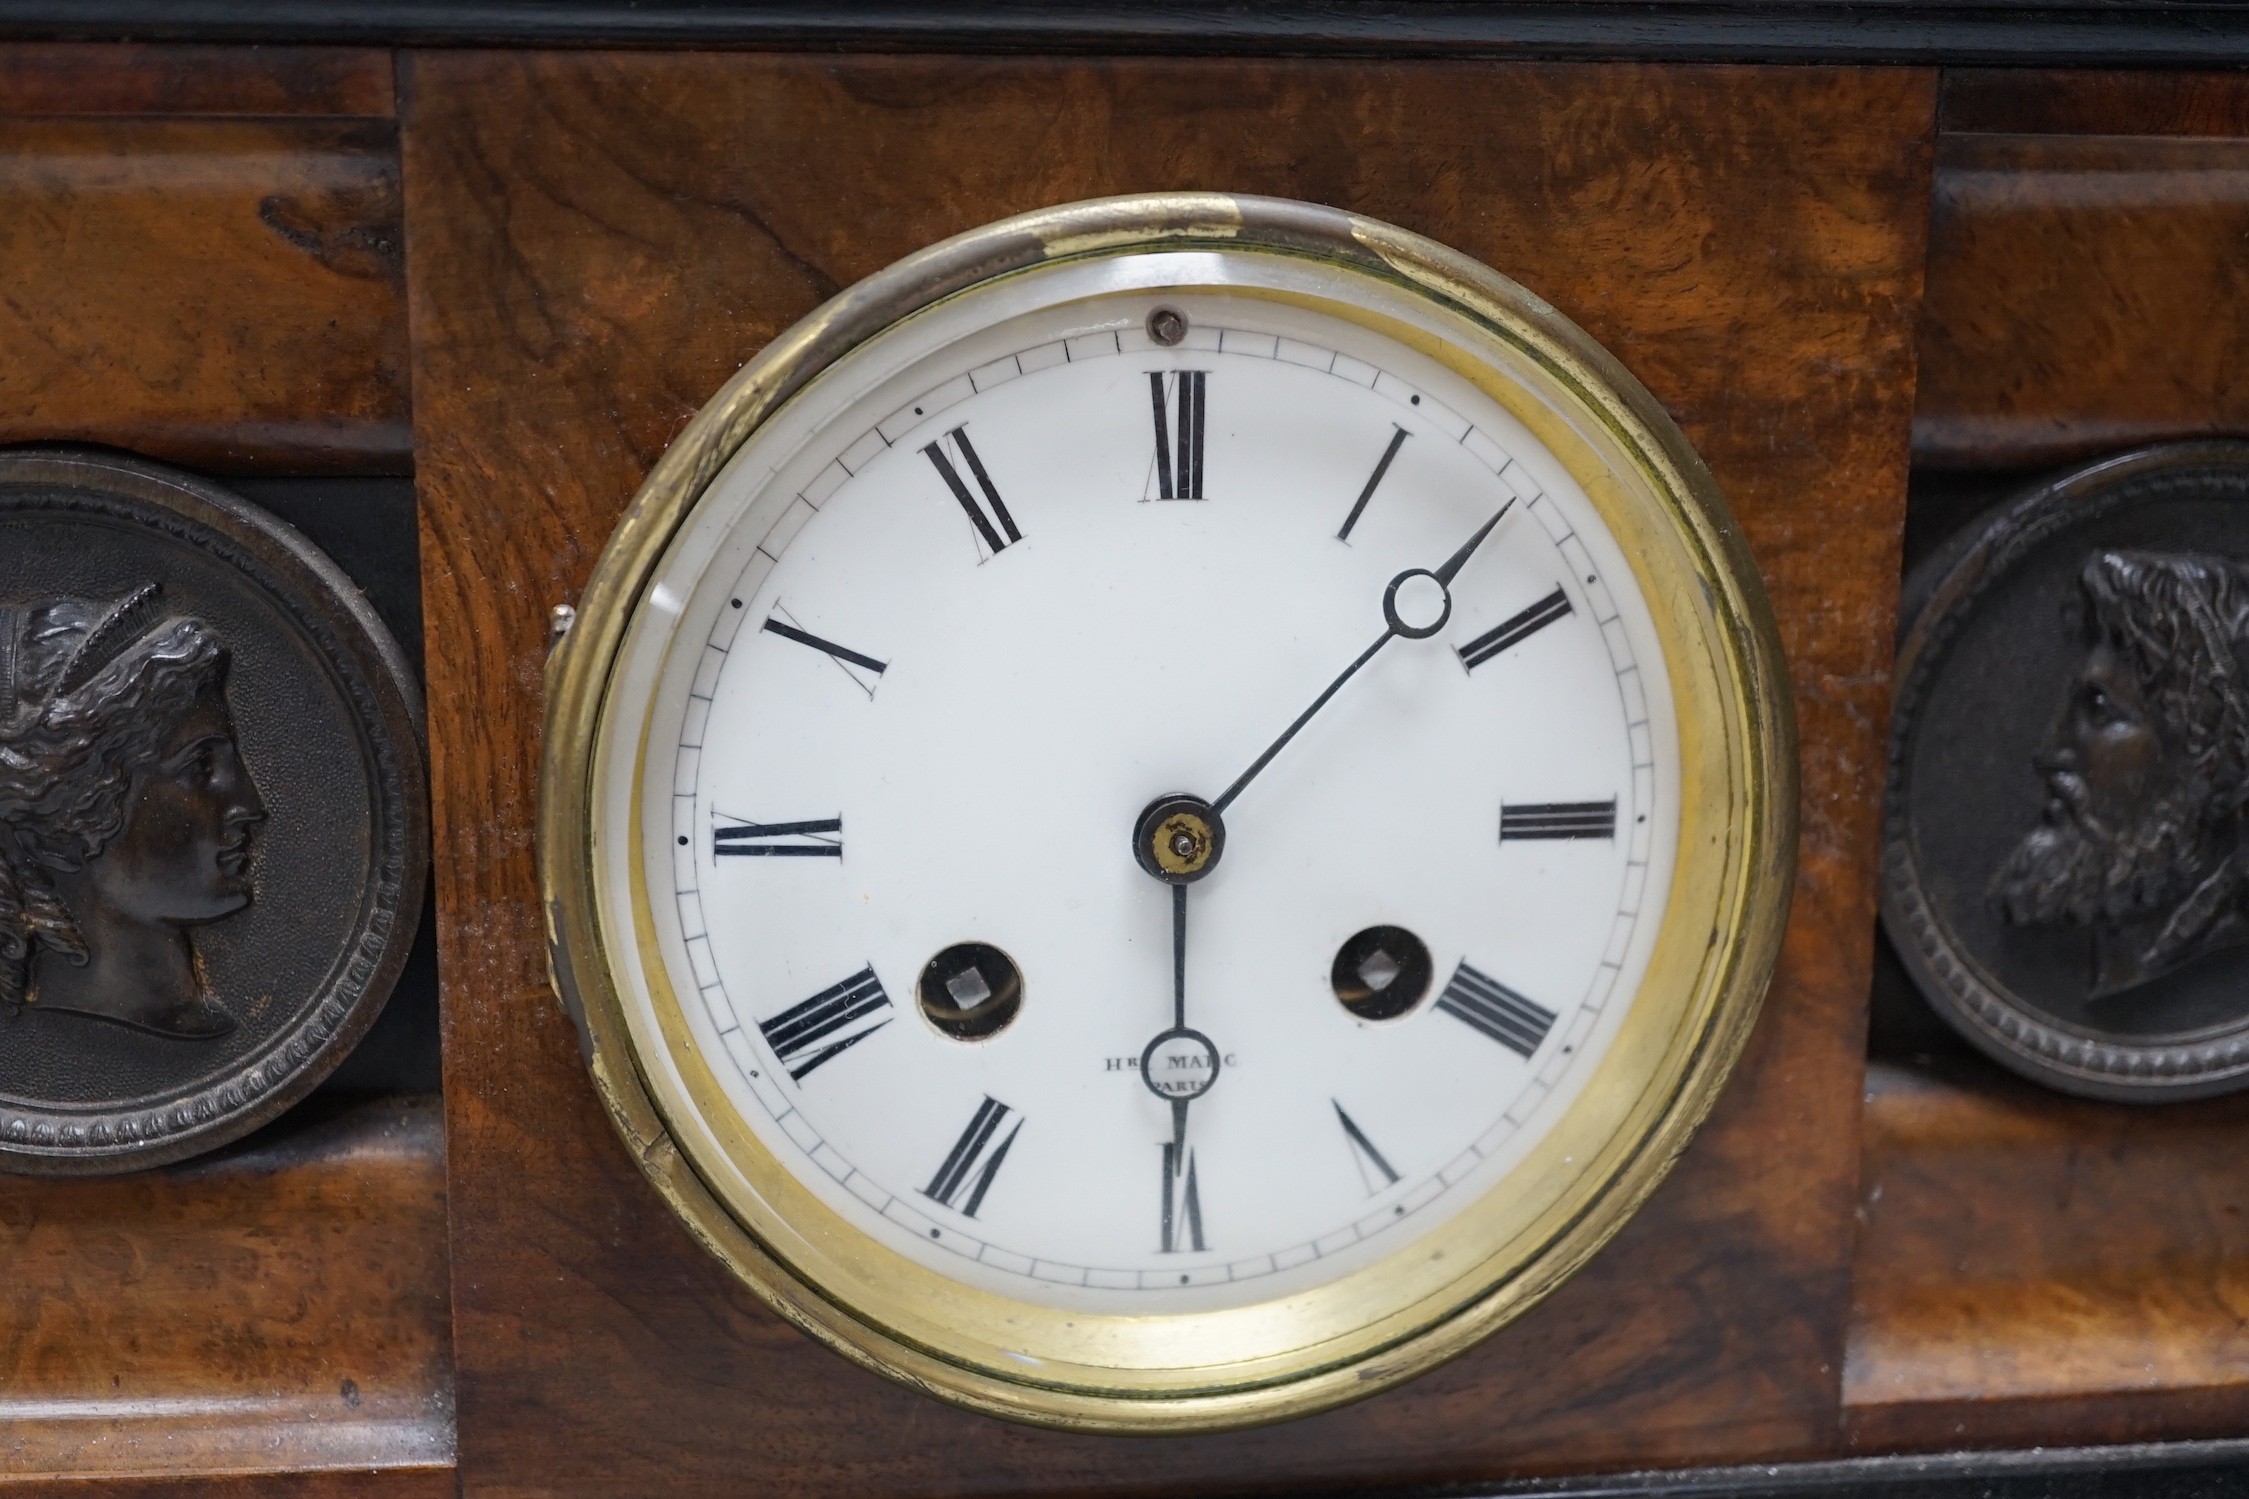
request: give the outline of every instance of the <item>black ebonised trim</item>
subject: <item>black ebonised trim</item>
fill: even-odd
[[[2092,1448],[1912,1455],[1531,1481],[1514,1484],[1378,1491],[1384,1499],[2241,1499],[2249,1494],[2249,1441],[2225,1440]]]
[[[0,0],[0,37],[402,45],[601,45],[998,52],[1254,53],[1275,55],[1520,56],[1762,61],[2217,67],[2249,65],[2249,5],[2169,0],[2086,0],[2057,4],[1942,4],[1924,0],[1795,0],[1791,3],[1707,0],[1538,0],[1136,0],[871,0],[857,4],[803,0],[253,0]]]

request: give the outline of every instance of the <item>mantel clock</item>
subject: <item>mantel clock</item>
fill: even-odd
[[[775,341],[710,401],[660,461],[608,547],[551,666],[541,851],[558,985],[582,1027],[595,1082],[637,1159],[691,1231],[778,1311],[849,1357],[927,1391],[995,1414],[1083,1430],[1193,1430],[1280,1418],[1354,1398],[1416,1373],[1521,1314],[1591,1256],[1660,1181],[1737,1057],[1771,972],[1792,874],[1795,786],[1788,689],[1758,579],[1701,462],[1647,392],[1582,332],[1507,278],[1403,230],[1302,203],[1201,194],[1110,199],[1032,213],[943,242],[849,289]]]

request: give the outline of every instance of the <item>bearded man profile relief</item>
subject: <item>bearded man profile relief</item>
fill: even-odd
[[[2050,795],[2041,824],[2023,839],[1992,882],[1992,895],[2007,919],[2018,924],[2066,923],[2090,928],[2094,940],[2092,999],[2121,994],[2213,951],[2249,941],[2249,851],[2242,839],[2249,795],[2249,578],[2227,560],[2199,555],[2104,550],[2090,557],[2079,575],[2088,650],[2060,717],[2036,762]]]
[[[0,604],[0,1017],[30,1010],[71,1012],[174,1038],[210,1038],[232,1031],[235,1020],[209,995],[188,929],[221,920],[251,904],[250,838],[267,814],[239,754],[225,692],[229,653],[198,618],[164,614],[159,585],[149,584],[115,600],[58,599],[26,605]]]

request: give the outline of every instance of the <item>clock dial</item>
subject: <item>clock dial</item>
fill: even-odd
[[[897,405],[854,403],[822,423],[827,462],[801,481],[738,467],[711,490],[744,517],[719,564],[682,583],[703,634],[693,676],[657,698],[669,741],[648,759],[671,811],[652,887],[693,986],[686,1012],[735,1109],[839,1214],[937,1271],[1051,1305],[1138,1310],[1260,1301],[1396,1250],[1505,1170],[1599,1058],[1644,968],[1668,887],[1679,813],[1669,678],[1641,590],[1576,482],[1525,427],[1462,380],[1393,341],[1318,311],[1215,296],[1132,292],[1072,301],[977,331],[913,366]],[[1358,932],[1385,927],[1435,962],[1420,998],[1377,1016],[1338,997],[1335,959]],[[1227,842],[1189,886],[1134,858],[1142,810],[1172,792],[1216,801]],[[992,980],[972,964],[919,1003],[900,1004],[933,957],[966,941],[1004,953],[1019,993],[1007,1024],[973,1036],[940,1023],[987,1000]],[[1397,982],[1398,956],[1371,943],[1346,978],[1376,998]],[[1378,648],[1268,761],[1263,752],[1370,644]],[[1181,321],[1168,348],[1146,331],[1158,309]],[[1447,582],[1434,575],[1478,536]]]
[[[1730,626],[1713,601],[1742,594],[1687,510],[1667,511],[1605,414],[1516,361],[1464,355],[1459,324],[1346,263],[1157,245],[994,277],[857,339],[731,448],[692,428],[681,449],[725,458],[677,498],[660,553],[640,544],[638,601],[610,633],[587,775],[584,888],[605,956],[588,1032],[627,1047],[655,1115],[697,1172],[683,1212],[715,1197],[737,1265],[791,1313],[859,1355],[1010,1415],[1146,1424],[1129,1402],[1174,1395],[1269,1410],[1264,1394],[1433,1330],[1520,1281],[1587,1204],[1653,1178],[1638,1153],[1700,1112],[1715,1025],[1721,1069],[1769,963],[1778,892],[1747,892],[1743,874],[1777,846],[1771,754],[1741,710],[1758,619]]]

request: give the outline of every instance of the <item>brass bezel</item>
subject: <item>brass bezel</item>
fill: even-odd
[[[596,1087],[637,1162],[695,1236],[776,1311],[850,1359],[913,1387],[986,1413],[1067,1429],[1125,1432],[1208,1430],[1282,1419],[1362,1397],[1432,1367],[1521,1314],[1582,1265],[1654,1190],[1711,1106],[1752,1027],[1776,958],[1792,884],[1797,800],[1793,714],[1777,634],[1757,573],[1706,469],[1652,396],[1604,350],[1545,303],[1500,274],[1408,231],[1311,204],[1214,194],[1156,194],[1069,204],[992,224],[933,246],[846,290],[775,340],[716,394],[664,454],[614,533],[550,666],[538,848],[555,986],[578,1024]],[[1075,259],[1187,248],[1219,248],[1315,259],[1408,292],[1449,331],[1443,339],[1363,315],[1469,378],[1526,422],[1575,476],[1621,540],[1664,638],[1683,762],[1679,858],[1654,957],[1621,1033],[1563,1119],[1507,1184],[1536,1183],[1527,1210],[1491,1191],[1432,1237],[1466,1250],[1442,1273],[1389,1256],[1302,1297],[1193,1318],[1051,1316],[1038,1335],[1083,1356],[1045,1362],[1039,1379],[1012,1372],[1006,1356],[1044,1312],[918,1273],[884,1247],[815,1217],[827,1211],[775,1181],[796,1219],[728,1193],[684,1154],[658,1100],[665,1094],[636,1056],[600,923],[592,795],[611,678],[645,588],[707,486],[752,433],[816,376],[874,334],[934,304],[996,279]],[[1122,1355],[1136,1324],[1186,1321],[1213,1329],[1198,1360],[1155,1368]],[[1305,1340],[1252,1358],[1229,1357],[1225,1331],[1244,1310],[1305,1324]]]

